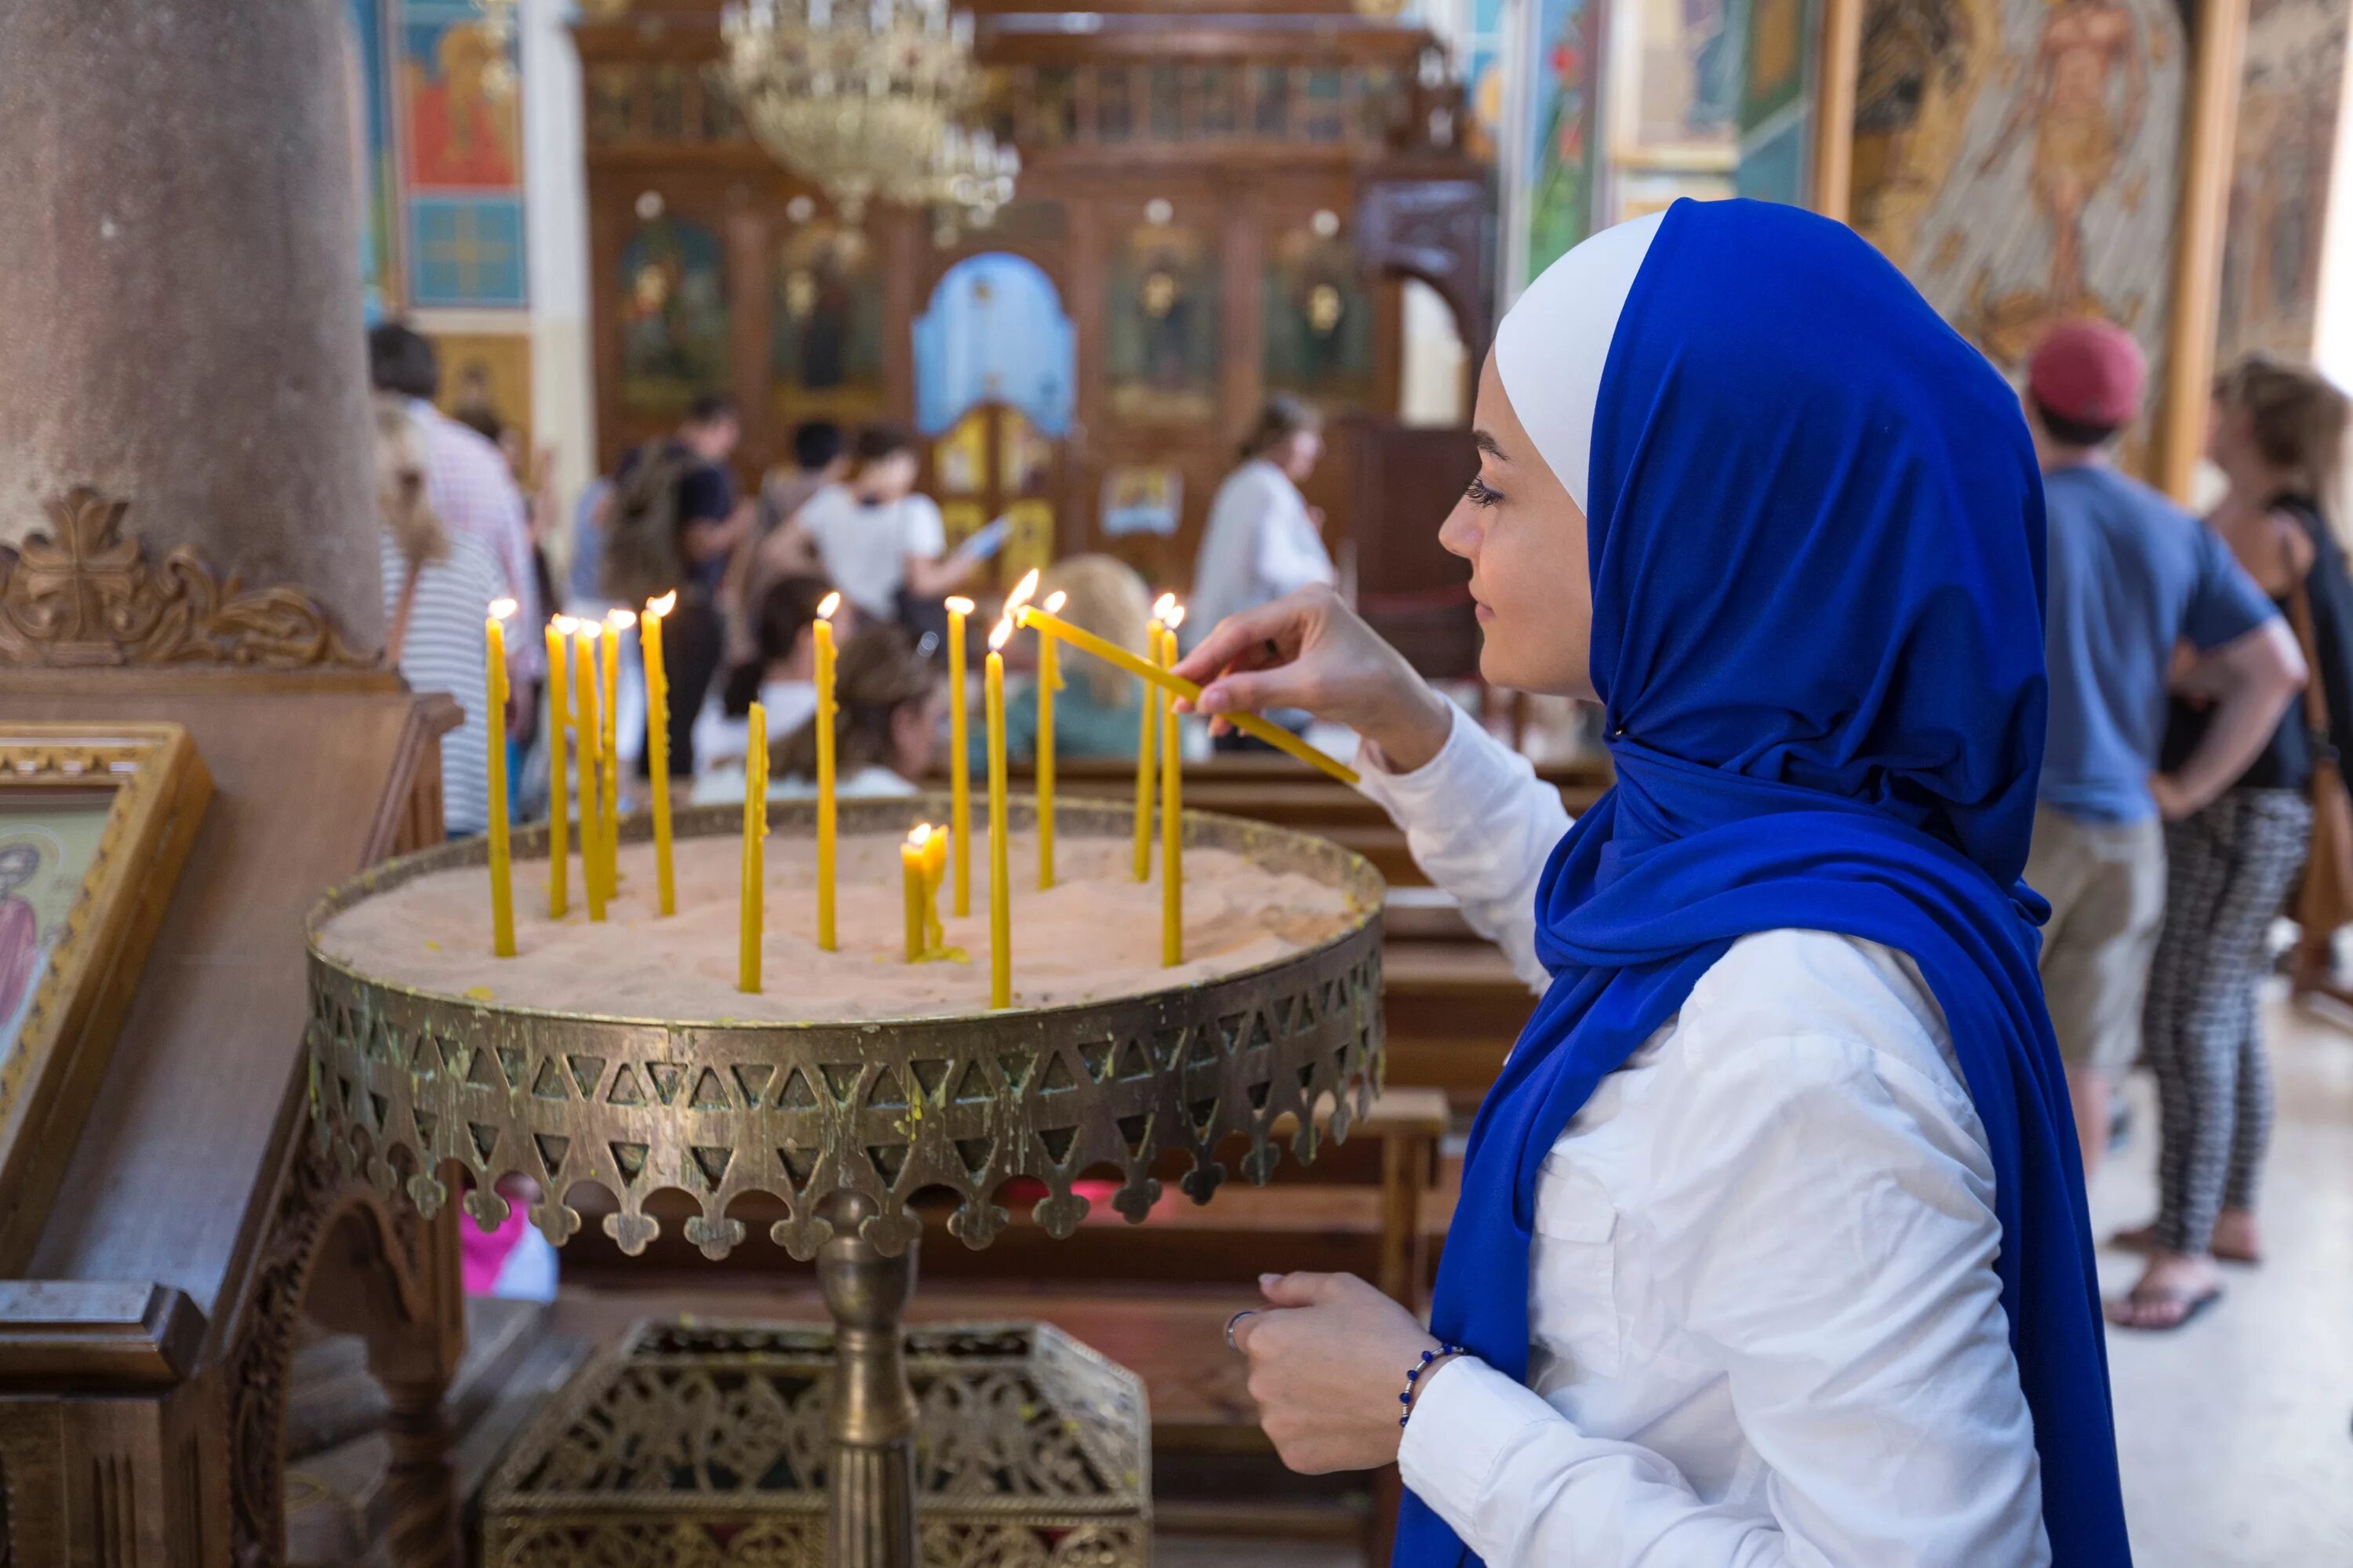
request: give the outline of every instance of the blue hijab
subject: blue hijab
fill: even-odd
[[[1609,344],[1592,428],[1587,504],[1593,619],[1590,672],[1605,713],[1618,782],[1554,850],[1538,891],[1536,949],[1553,980],[1476,1119],[1433,1304],[1433,1331],[1523,1382],[1527,1374],[1530,1229],[1540,1163],[1594,1087],[1676,1013],[1698,980],[1742,936],[1779,928],[1818,929],[1884,944],[1912,958],[1941,1009],[1989,1147],[2001,1240],[1995,1266],[2041,1463],[2044,1520],[2057,1568],[2128,1565],[2092,1245],[2068,1100],[2036,967],[2044,903],[2022,884],[2045,725],[2041,482],[2016,399],[1996,372],[1870,247],[1842,226],[1785,206],[1684,202],[1669,210],[1641,260]],[[1468,1552],[1427,1504],[1408,1494],[1397,1534],[1399,1568],[1453,1568]]]

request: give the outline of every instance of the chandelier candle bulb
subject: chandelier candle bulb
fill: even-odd
[[[966,659],[966,620],[976,607],[971,599],[953,596],[944,601],[949,621],[948,650],[950,721],[951,819],[947,828],[954,862],[952,911],[958,918],[970,916],[970,784]]]
[[[1039,852],[1039,885],[1041,890],[1053,887],[1055,881],[1055,799],[1056,769],[1055,697],[1060,683],[1056,638],[1041,625],[1039,631],[1036,754],[1036,776]],[[1049,613],[1059,612],[1068,597],[1059,589],[1044,601]]]
[[[817,943],[822,951],[837,950],[835,886],[837,800],[835,771],[836,685],[834,630],[830,618],[839,607],[840,594],[829,592],[819,605],[812,630],[815,646],[815,680],[818,700],[816,719],[817,814]],[[767,764],[764,755],[760,773],[765,780]]]
[[[511,959],[515,953],[507,774],[505,715],[509,694],[503,621],[518,608],[512,598],[501,598],[491,602],[486,625],[486,695],[484,714],[486,726],[489,797],[488,831],[494,955]]]
[[[740,900],[739,991],[755,994],[762,991],[762,944],[764,919],[765,864],[764,841],[767,831],[768,740],[765,706],[754,701],[749,710]]]
[[[647,696],[647,736],[656,860],[659,909],[661,916],[674,916],[676,908],[669,767],[669,694],[662,641],[664,619],[675,606],[677,594],[674,590],[647,603],[639,631],[641,656],[645,668]]]
[[[623,634],[637,622],[634,611],[615,608],[606,617],[607,635],[602,647],[603,753],[603,801],[606,816],[602,842],[606,895],[608,900],[617,894],[617,871],[619,802],[619,773],[617,755],[617,703],[619,659]]]
[[[568,913],[568,886],[567,803],[565,794],[566,736],[568,732],[566,685],[567,643],[575,624],[568,616],[553,617],[543,630],[548,671],[548,713],[547,730],[550,763],[548,912],[550,920],[562,919]]]
[[[1024,606],[1018,614],[1021,625],[1035,622],[1048,628],[1067,643],[1187,701],[1198,701],[1201,692],[1199,685],[1036,607]],[[1354,769],[1315,749],[1293,733],[1254,713],[1236,712],[1221,715],[1237,728],[1343,782],[1355,787],[1360,780]]]
[[[603,814],[599,801],[601,722],[597,713],[598,690],[597,645],[602,628],[596,620],[575,621],[574,689],[583,888],[591,922],[605,920],[605,893],[600,871]]]
[[[986,662],[985,682],[990,864],[989,901],[991,1008],[1000,1010],[1011,1007],[1009,924],[1009,839],[1005,735],[1003,647],[1015,625],[1008,616],[992,631]]]
[[[1163,966],[1173,967],[1183,963],[1183,882],[1181,832],[1181,767],[1180,716],[1164,694],[1161,705],[1165,711],[1162,741],[1162,789],[1161,815],[1163,896]],[[1181,607],[1172,606],[1158,630],[1163,660],[1173,666],[1177,658],[1177,630],[1185,614]]]

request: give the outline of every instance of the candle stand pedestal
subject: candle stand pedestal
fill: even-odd
[[[998,1562],[992,1549],[918,1558],[918,1520],[988,1498],[1021,1499],[1020,1429],[980,1401],[927,1398],[921,1423],[913,1390],[958,1386],[936,1368],[935,1346],[1023,1334],[1031,1357],[1056,1341],[1134,1388],[1130,1377],[1039,1327],[903,1333],[900,1317],[913,1286],[919,1193],[951,1195],[946,1232],[970,1247],[987,1246],[1012,1217],[997,1194],[1018,1178],[1043,1185],[1032,1218],[1052,1237],[1068,1238],[1089,1210],[1072,1183],[1095,1173],[1117,1178],[1113,1207],[1140,1224],[1163,1192],[1153,1168],[1176,1150],[1190,1162],[1178,1185],[1200,1203],[1225,1180],[1229,1139],[1244,1144],[1238,1173],[1262,1184],[1282,1156],[1313,1160],[1324,1136],[1344,1139],[1381,1081],[1380,877],[1362,858],[1309,834],[1187,812],[1186,847],[1222,848],[1345,889],[1355,916],[1338,934],[1280,960],[1198,984],[1092,1002],[959,1015],[825,1023],[683,1022],[508,1007],[392,985],[322,952],[316,933],[337,912],[420,874],[485,861],[480,841],[439,847],[390,863],[329,894],[311,917],[311,1062],[314,1135],[340,1161],[430,1216],[460,1189],[468,1213],[493,1224],[509,1212],[496,1183],[518,1174],[539,1187],[529,1218],[557,1245],[580,1225],[565,1195],[590,1181],[614,1200],[602,1226],[624,1253],[638,1255],[659,1231],[645,1202],[658,1190],[684,1192],[698,1208],[681,1230],[709,1257],[723,1257],[747,1236],[729,1208],[749,1192],[784,1204],[768,1239],[817,1267],[833,1322],[822,1453],[784,1443],[802,1480],[822,1471],[828,1499],[823,1561],[833,1568]],[[678,1536],[646,1561],[733,1565],[739,1532],[702,1516],[671,1515]],[[945,813],[945,800],[916,798],[840,801],[841,832],[892,834]],[[1043,1531],[1073,1546],[1002,1561],[1107,1564],[1145,1561],[1148,1523],[1116,1541]],[[1092,1463],[1116,1472],[1124,1396],[1098,1378],[1074,1397],[1095,1420]],[[1134,818],[1125,805],[1065,800],[1056,813],[1060,837],[1129,840]],[[706,1435],[773,1431],[775,1410],[751,1394],[695,1411]],[[733,832],[741,811],[718,807],[679,814],[679,837]],[[1149,1507],[1140,1392],[1133,1414],[1135,1508]],[[814,833],[810,806],[771,806],[773,834]],[[739,1558],[769,1568],[820,1560],[779,1538],[774,1554]],[[517,863],[546,853],[543,828],[514,834]],[[649,1351],[665,1330],[639,1330],[621,1358]],[[806,1334],[791,1349],[804,1371],[823,1357]],[[612,1463],[637,1451],[611,1427]],[[625,840],[649,832],[642,817],[622,825]]]

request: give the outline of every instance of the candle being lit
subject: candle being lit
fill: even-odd
[[[659,914],[666,916],[675,914],[668,739],[669,697],[662,639],[663,620],[675,607],[677,594],[674,590],[647,603],[639,632],[648,697],[648,740]]]
[[[1039,627],[1035,758],[1039,888],[1050,889],[1055,884],[1055,694],[1060,683],[1056,639],[1041,621]],[[1016,614],[1033,596],[1040,577],[1034,567],[1020,581],[1007,599],[1008,615]],[[1059,589],[1042,602],[1048,613],[1059,613],[1068,598]]]
[[[739,965],[739,991],[756,994],[762,991],[762,943],[764,921],[765,858],[764,842],[767,829],[766,798],[769,758],[765,706],[755,701],[749,708],[740,898]]]
[[[817,806],[817,941],[820,950],[836,951],[835,867],[837,803],[835,772],[835,740],[836,720],[834,630],[830,619],[839,607],[841,596],[835,591],[820,601],[812,630],[815,644]]]
[[[619,777],[617,753],[617,700],[619,660],[623,635],[637,622],[635,612],[617,608],[608,611],[605,620],[607,634],[602,645],[602,734],[604,830],[600,838],[604,859],[604,891],[608,899],[617,895],[617,849],[619,810]]]
[[[1003,649],[1015,626],[1009,615],[991,631],[985,670],[985,703],[990,867],[989,896],[991,1007],[1001,1010],[1011,1006],[1009,924],[1009,833],[1008,820]]]
[[[543,630],[548,671],[548,714],[547,729],[550,762],[549,918],[561,919],[568,911],[568,884],[567,806],[565,778],[568,726],[565,680],[569,641],[577,624],[569,616],[554,616]]]
[[[1133,874],[1137,883],[1149,882],[1151,866],[1151,830],[1155,780],[1155,758],[1160,725],[1157,705],[1162,699],[1159,690],[1148,678],[1139,690],[1139,730],[1134,801]],[[1146,622],[1146,654],[1149,671],[1156,673],[1160,667],[1157,612],[1156,606]]]
[[[1187,701],[1197,703],[1202,691],[1198,685],[1038,607],[1025,606],[1018,612],[1020,625],[1039,624],[1065,641]],[[1346,784],[1356,785],[1360,779],[1354,769],[1322,753],[1293,733],[1252,712],[1233,712],[1219,715],[1240,730]]]
[[[501,598],[490,603],[486,623],[486,695],[484,716],[486,722],[489,786],[489,817],[488,831],[494,955],[503,959],[515,955],[506,757],[506,710],[509,694],[503,621],[518,608],[512,598]]]
[[[603,812],[598,802],[602,768],[600,747],[601,723],[597,711],[598,692],[597,645],[603,628],[594,620],[575,621],[574,687],[577,784],[584,892],[591,922],[601,922],[605,917],[605,891],[601,874]]]
[[[954,859],[953,911],[958,918],[970,915],[970,787],[968,748],[968,696],[965,664],[966,619],[976,607],[971,599],[952,596],[944,601],[949,619],[948,652],[950,722],[951,817],[948,828]]]
[[[1179,715],[1164,695],[1163,702],[1161,833],[1163,889],[1163,963],[1169,968],[1183,963],[1183,882],[1181,832],[1181,755]],[[1177,658],[1177,629],[1184,618],[1183,607],[1171,603],[1157,630],[1164,662],[1173,666]]]

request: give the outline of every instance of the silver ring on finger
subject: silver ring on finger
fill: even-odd
[[[1243,1309],[1234,1314],[1225,1325],[1224,1337],[1229,1349],[1240,1353],[1240,1349],[1235,1339],[1235,1330],[1242,1320],[1257,1314],[1258,1309]]]

